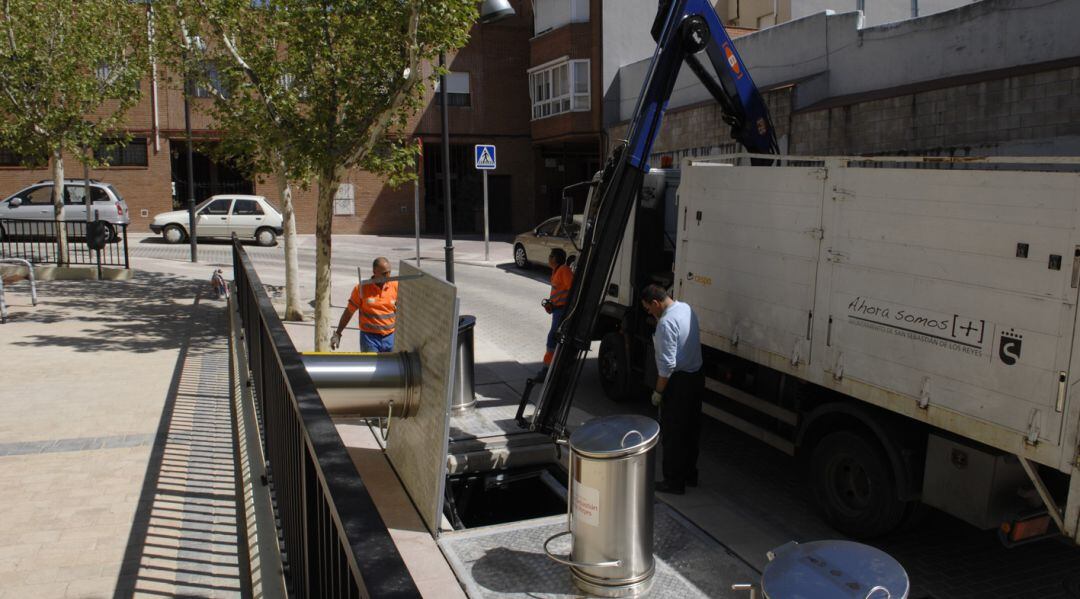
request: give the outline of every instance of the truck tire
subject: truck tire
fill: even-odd
[[[606,396],[616,402],[621,403],[627,401],[632,398],[634,387],[627,349],[623,335],[616,331],[608,333],[602,338],[598,355],[597,362],[602,387]]]
[[[877,443],[851,431],[837,431],[824,436],[814,447],[811,458],[811,483],[817,503],[824,512],[829,523],[840,532],[857,539],[868,539],[888,533],[899,526],[907,513],[908,502],[900,501],[890,464],[882,449]]]

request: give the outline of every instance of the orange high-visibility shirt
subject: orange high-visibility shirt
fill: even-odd
[[[573,283],[573,272],[567,265],[560,265],[553,273],[551,279],[551,290],[549,299],[554,307],[559,308],[563,308],[567,306],[569,302],[570,291]]]
[[[362,290],[359,285],[355,286],[350,297],[348,308],[353,311],[359,310],[360,329],[365,332],[383,335],[388,335],[394,332],[396,321],[396,306],[398,286],[396,281],[385,283],[382,288],[373,283],[364,284]]]

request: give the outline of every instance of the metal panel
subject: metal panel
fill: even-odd
[[[952,171],[907,169],[831,168],[829,174],[818,311],[832,322],[825,336],[816,340],[826,371],[910,397],[923,405],[933,404],[1023,434],[1031,441],[1060,442],[1061,414],[1058,410],[1059,374],[1067,371],[1077,294],[1070,284],[1078,180],[1074,174],[1003,171]],[[1064,258],[1060,269],[1048,268],[1053,254]],[[1019,257],[1018,244],[1026,244],[1027,257]]]
[[[684,169],[680,186],[680,217],[676,275],[676,298],[694,305],[704,335],[726,339],[732,346],[720,348],[742,355],[752,356],[755,350],[764,350],[792,362],[805,363],[810,360],[811,315],[813,308],[821,229],[822,169],[808,168],[765,169],[703,165]]]
[[[458,318],[458,303],[455,286],[402,261],[399,266],[402,279],[399,284],[398,315],[395,336],[395,351],[409,351],[419,356],[421,367],[421,387],[418,407],[412,418],[391,420],[386,453],[429,530],[436,535],[442,513],[443,491],[446,474],[450,413]],[[406,278],[418,274],[427,275],[414,278]]]

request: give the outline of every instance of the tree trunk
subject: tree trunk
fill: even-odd
[[[286,298],[285,321],[302,321],[304,318],[299,289],[298,260],[298,253],[296,233],[295,213],[292,198],[291,186],[285,173],[286,169],[283,162],[278,162],[275,177],[282,204],[284,239],[285,269],[285,290]]]
[[[331,316],[330,310],[332,241],[331,236],[333,208],[333,199],[338,189],[341,173],[339,168],[322,171],[318,177],[318,195],[316,233],[316,279],[315,302],[315,351],[320,352],[329,351]]]
[[[57,261],[59,267],[68,264],[68,255],[66,226],[64,222],[64,166],[60,149],[53,151],[52,173],[53,181],[53,198],[55,235],[57,246]]]

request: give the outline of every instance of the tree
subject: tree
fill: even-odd
[[[116,143],[126,143],[127,137],[120,129],[124,114],[140,100],[139,78],[146,72],[146,25],[143,12],[126,0],[3,0],[0,6],[2,23],[0,46],[0,145],[25,158],[28,166],[47,157],[51,160],[55,220],[63,220],[64,152],[82,156],[82,160],[93,166],[100,164],[92,149]],[[67,263],[66,227],[57,226],[59,263]]]
[[[221,140],[210,152],[217,157],[229,160],[253,176],[267,172],[273,176],[282,203],[286,290],[285,320],[304,320],[299,288],[295,211],[292,198],[292,181],[306,181],[311,176],[301,156],[290,156],[286,117],[296,112],[297,95],[289,88],[293,76],[277,58],[278,48],[276,28],[282,20],[273,17],[274,5],[253,12],[251,0],[176,0],[163,16],[166,31],[173,30],[163,38],[159,53],[209,92],[214,101],[207,111],[222,134]],[[193,47],[195,38],[204,43],[198,48]]]
[[[315,344],[317,351],[328,350],[330,333],[331,232],[333,201],[344,173],[354,166],[386,177],[392,186],[412,179],[417,147],[402,136],[409,119],[421,106],[424,86],[438,70],[424,68],[442,51],[453,51],[466,43],[478,7],[474,0],[198,0],[208,25],[221,28],[237,20],[224,18],[226,14],[242,15],[238,19],[261,20],[264,45],[235,29],[217,37],[251,81],[262,81],[264,86],[257,92],[265,98],[269,90],[288,101],[272,102],[287,161],[296,161],[310,171],[317,186]],[[273,81],[263,73],[272,73]]]

